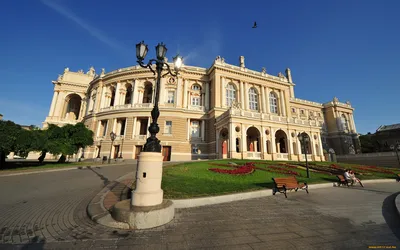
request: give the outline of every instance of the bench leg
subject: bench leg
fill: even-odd
[[[285,198],[287,198],[287,190],[285,186],[283,187],[284,191]]]
[[[306,184],[305,188],[307,195],[309,193],[308,189],[308,185]]]

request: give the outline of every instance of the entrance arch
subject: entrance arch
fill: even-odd
[[[65,104],[62,118],[63,117],[66,119],[71,120],[75,120],[79,119],[80,113],[81,104],[82,98],[77,94],[69,94],[65,99]]]
[[[219,144],[221,155],[220,155],[221,157],[219,158],[224,158],[222,159],[228,158],[228,143],[229,133],[227,128],[223,128],[220,132],[219,134],[220,142],[220,146]]]
[[[249,127],[246,133],[247,145],[247,151],[250,152],[261,152],[260,135],[260,134],[259,130],[255,127]]]
[[[277,153],[288,153],[288,148],[287,137],[286,133],[282,130],[278,130],[275,134],[275,141]]]

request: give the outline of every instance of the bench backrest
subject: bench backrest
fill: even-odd
[[[336,176],[340,179],[339,180],[344,182],[345,181],[346,181],[345,177],[342,175],[338,175]]]
[[[292,177],[273,178],[272,178],[275,183],[278,187],[281,187],[285,185],[285,186],[288,185],[293,184],[297,185],[298,183],[298,182],[295,176],[290,176]]]

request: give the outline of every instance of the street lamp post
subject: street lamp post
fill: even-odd
[[[100,152],[101,154],[100,150],[101,151],[102,140],[100,140],[99,150],[98,151],[97,158],[100,158]]]
[[[179,70],[182,65],[182,57],[178,55],[173,58],[174,64],[175,73],[171,72],[170,66],[165,62],[165,57],[167,50],[166,46],[162,43],[159,43],[156,47],[156,55],[157,59],[150,59],[148,63],[144,65],[143,61],[145,58],[148,51],[147,45],[142,41],[136,45],[136,51],[137,61],[141,67],[145,68],[149,68],[155,76],[157,73],[154,106],[151,112],[152,122],[148,130],[150,132],[150,136],[147,140],[143,148],[143,152],[161,152],[161,147],[160,140],[157,139],[156,134],[160,131],[157,121],[160,114],[158,104],[159,100],[160,84],[160,78],[170,74],[173,76],[177,76]],[[151,67],[154,63],[156,66],[156,71]],[[164,74],[162,74],[163,69],[164,70],[168,71]]]
[[[124,142],[124,137],[122,137],[122,141],[121,146],[120,154],[119,158],[123,158],[122,155],[123,146]]]
[[[113,132],[110,133],[111,142],[110,151],[108,160],[108,164],[110,164],[111,158],[111,154],[114,141],[116,138],[116,134]]]
[[[394,151],[395,153],[396,151],[396,154],[399,165],[400,167],[400,161],[399,157],[398,152],[400,149],[400,142],[398,141],[397,140],[395,145],[392,144],[390,147],[390,149]]]
[[[304,154],[305,156],[306,166],[307,178],[310,178],[308,162],[307,155],[307,148],[306,148],[310,140],[309,136],[304,132],[303,133],[299,133],[298,138],[303,147]]]

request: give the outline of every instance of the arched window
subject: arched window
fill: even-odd
[[[115,103],[115,99],[116,93],[115,88],[112,88],[111,91],[111,95],[110,106],[114,106],[115,105],[114,101]]]
[[[129,83],[127,86],[126,84],[126,91],[125,100],[124,104],[130,104],[132,101],[132,87]]]
[[[236,99],[236,91],[233,85],[232,84],[228,84],[228,85],[226,89],[226,104],[228,107],[232,106],[232,104]]]
[[[273,113],[278,114],[278,101],[275,93],[274,92],[270,92],[269,96],[270,108],[270,112]]]
[[[250,88],[249,93],[249,106],[250,110],[258,110],[258,95],[255,89],[254,88]]]
[[[342,114],[341,119],[342,126],[343,130],[349,130],[348,126],[348,122],[347,119],[344,114]]]

